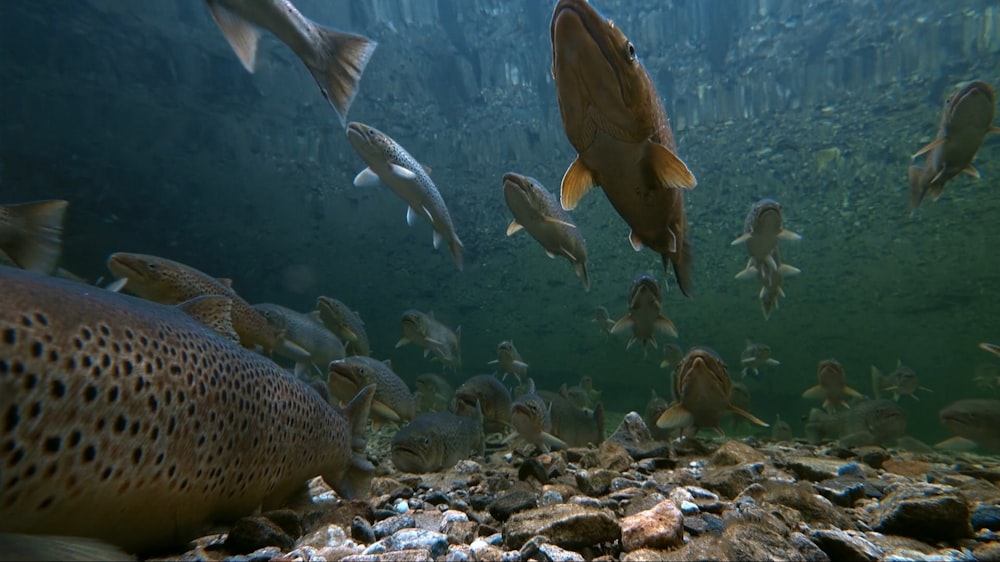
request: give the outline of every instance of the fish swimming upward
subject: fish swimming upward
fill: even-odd
[[[579,155],[563,176],[561,187],[561,205],[570,211],[590,188],[599,185],[617,212],[631,227],[629,238],[634,250],[646,246],[661,254],[665,268],[672,263],[680,290],[687,296],[691,296],[691,251],[683,200],[684,191],[696,187],[695,177],[676,153],[673,136],[664,110],[652,81],[637,57],[635,48],[621,30],[604,18],[586,0],[560,0],[554,10],[550,28],[553,58],[552,71],[565,134]]]
[[[926,154],[924,166],[909,166],[909,180],[911,189],[910,210],[915,211],[928,193],[935,202],[940,197],[945,183],[960,173],[964,172],[976,178],[981,176],[972,163],[987,134],[1000,132],[1000,128],[992,125],[995,113],[996,99],[994,90],[989,84],[979,81],[972,81],[963,87],[945,102],[940,124],[936,139],[914,154],[913,159]]]
[[[248,72],[254,73],[259,36],[258,26],[267,29],[293,50],[307,67],[327,100],[331,103],[343,127],[349,109],[356,95],[361,77],[377,43],[363,36],[342,32],[316,24],[301,14],[289,0],[207,0],[208,8],[226,39]]]
[[[249,347],[259,345],[269,352],[281,342],[282,334],[274,329],[263,315],[256,311],[232,289],[230,279],[218,279],[192,267],[168,259],[150,255],[119,252],[111,255],[107,263],[109,269],[116,278],[127,278],[125,290],[142,298],[164,304],[173,305],[204,295],[222,295],[232,299],[232,323],[243,345]]]
[[[401,319],[403,337],[395,344],[397,348],[411,342],[424,348],[424,355],[432,354],[445,366],[458,371],[461,367],[461,353],[460,349],[461,327],[452,332],[448,327],[434,318],[433,311],[428,314],[413,309],[404,312]]]
[[[584,238],[567,212],[563,210],[552,193],[547,190],[536,179],[510,172],[504,175],[503,186],[505,200],[514,217],[507,230],[507,236],[511,236],[523,228],[543,247],[550,259],[560,255],[568,259],[573,266],[576,273],[582,280],[585,291],[589,291],[590,283],[586,267],[587,255]]]
[[[753,204],[745,219],[743,234],[732,241],[731,245],[745,244],[750,255],[745,269],[736,274],[735,279],[758,278],[761,283],[760,297],[763,316],[768,319],[773,310],[777,308],[779,297],[785,296],[781,286],[784,277],[798,275],[802,271],[781,261],[777,240],[801,240],[801,236],[783,228],[782,206],[776,201],[765,198]]]
[[[506,340],[500,342],[497,347],[497,359],[489,362],[489,364],[497,364],[504,377],[508,374],[514,374],[519,381],[526,375],[529,366],[524,360],[514,345],[513,340]]]
[[[370,355],[370,347],[368,337],[364,327],[364,323],[358,314],[341,301],[327,296],[318,296],[316,304],[316,309],[323,324],[339,338],[343,341],[349,355]]]
[[[209,522],[231,520],[259,509],[279,506],[317,474],[345,497],[366,497],[374,468],[365,458],[363,433],[375,387],[367,387],[343,410],[335,410],[315,392],[264,357],[236,345],[175,308],[75,283],[9,268],[0,268],[0,414],[3,420],[0,430],[0,532],[82,536],[97,538],[137,553],[179,546],[198,535]]]
[[[347,136],[354,149],[368,165],[354,178],[354,186],[374,186],[383,183],[407,203],[406,222],[412,226],[416,221],[418,216],[428,221],[433,229],[433,245],[436,250],[443,240],[447,242],[453,258],[460,271],[463,267],[462,251],[464,247],[457,235],[448,209],[436,186],[430,178],[428,169],[423,166],[400,145],[390,137],[374,128],[361,123],[353,122],[348,125]]]
[[[283,333],[282,342],[275,351],[296,362],[296,375],[305,376],[309,374],[309,364],[319,366],[324,374],[330,361],[345,358],[345,347],[338,337],[324,326],[316,312],[305,314],[277,304],[269,303],[258,303],[252,307],[267,319],[272,328]],[[303,351],[307,353],[305,357],[299,354]]]
[[[665,332],[673,337],[677,337],[677,332],[675,326],[662,312],[662,295],[656,280],[648,274],[643,274],[636,278],[630,288],[627,301],[628,305],[628,311],[625,316],[618,320],[612,328],[611,332],[617,334],[631,329],[633,334],[627,345],[627,349],[637,342],[641,342],[645,348],[648,344],[655,348],[657,345],[654,336],[657,330]]]
[[[28,203],[0,206],[0,253],[6,254],[18,267],[32,271],[49,274],[55,271],[61,249],[62,222],[69,202],[62,200],[48,200]]]
[[[833,359],[819,361],[817,369],[818,384],[804,391],[802,395],[803,398],[823,400],[823,407],[827,412],[834,413],[837,405],[846,408],[850,408],[846,400],[848,396],[860,399],[861,393],[846,385],[846,373],[842,365]]]

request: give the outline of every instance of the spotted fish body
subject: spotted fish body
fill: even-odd
[[[53,534],[94,537],[139,553],[180,545],[197,536],[209,522],[229,520],[285,501],[310,478],[319,475],[345,497],[367,496],[373,467],[364,457],[362,435],[375,388],[367,388],[343,411],[334,410],[313,391],[262,356],[241,348],[177,309],[67,281],[0,266],[0,406],[0,532]]]
[[[164,258],[148,255],[119,252],[111,255],[108,260],[108,268],[116,278],[128,278],[125,290],[137,296],[163,304],[174,305],[204,295],[220,295],[229,297],[233,300],[232,309],[233,326],[239,335],[241,343],[249,347],[257,344],[269,351],[274,349],[281,339],[281,334],[273,329],[262,315],[256,311],[232,289],[227,281],[220,280],[190,266]]]

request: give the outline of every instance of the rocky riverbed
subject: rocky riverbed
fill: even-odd
[[[823,560],[1000,560],[1000,458],[984,455],[919,453],[876,447],[843,448],[835,446],[742,439],[682,439],[671,443],[653,440],[640,416],[631,412],[608,440],[599,446],[538,454],[530,447],[496,446],[483,458],[464,460],[445,472],[426,474],[399,473],[388,459],[386,429],[369,436],[369,455],[381,461],[369,500],[342,501],[318,478],[310,483],[309,495],[299,505],[242,519],[228,530],[193,541],[189,551],[168,556],[188,560],[389,560],[510,561],[750,559]]]

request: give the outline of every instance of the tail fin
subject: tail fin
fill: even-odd
[[[909,205],[911,213],[916,211],[920,204],[926,192],[926,184],[924,180],[924,169],[917,166],[910,166],[908,170],[908,175],[910,186],[910,203]]]
[[[590,284],[589,275],[586,266],[585,262],[574,262],[574,268],[577,275],[582,279],[583,285],[585,292],[589,292],[590,288]]]
[[[377,43],[363,36],[341,32],[314,23],[314,28],[320,42],[310,59],[304,61],[325,96],[332,105],[337,113],[343,127],[346,123],[346,115],[356,95],[361,77]]]
[[[0,249],[5,253],[21,268],[41,273],[49,274],[53,272],[57,264],[61,248],[62,221],[69,202],[63,200],[50,200],[0,207],[0,218],[9,224],[5,228],[9,228],[14,232],[0,240]]]
[[[453,235],[449,242],[449,248],[453,258],[459,270],[462,271],[464,267],[463,258],[463,253],[464,246],[457,235]]]
[[[685,237],[679,252],[669,259],[667,254],[662,255],[665,274],[666,274],[667,262],[672,261],[675,275],[679,288],[686,297],[691,298],[693,294],[693,289],[691,276],[692,264],[693,260],[692,253],[692,246],[688,238]]]

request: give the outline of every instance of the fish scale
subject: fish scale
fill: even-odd
[[[310,478],[319,474],[344,496],[366,495],[373,467],[351,447],[364,445],[361,437],[374,388],[367,388],[344,412],[334,410],[315,393],[269,361],[226,340],[177,309],[65,281],[0,267],[0,419],[0,531],[97,537],[136,552],[184,544],[212,521],[232,519],[284,501]]]

